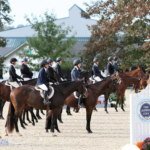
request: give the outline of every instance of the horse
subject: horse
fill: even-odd
[[[88,93],[88,97],[83,99],[83,102],[86,109],[86,118],[87,122],[86,129],[88,132],[88,133],[92,133],[91,128],[90,130],[90,125],[91,117],[94,107],[96,106],[98,97],[105,91],[106,91],[108,87],[110,84],[110,83],[114,84],[115,82],[119,82],[120,85],[121,83],[120,73],[117,72],[110,77],[105,78],[103,81],[95,83],[95,84],[90,85],[86,85],[86,86]],[[70,106],[68,107],[78,108],[78,99],[74,97],[74,96],[73,92],[65,101],[65,105]],[[49,111],[49,117],[48,117],[46,122],[46,126],[45,128],[47,132],[51,127],[51,117],[52,111]],[[59,131],[58,127],[59,126],[55,125],[57,131]]]
[[[54,94],[52,98],[49,100],[51,100],[51,104],[49,105],[44,105],[43,103],[43,99],[40,95],[40,92],[36,90],[34,86],[25,85],[20,87],[13,90],[10,95],[11,101],[7,118],[6,127],[6,135],[8,135],[7,132],[7,128],[10,134],[13,130],[15,126],[16,129],[16,132],[20,135],[17,122],[18,122],[18,116],[19,118],[26,104],[37,109],[47,110],[51,109],[53,113],[52,116],[53,117],[52,122],[52,128],[53,136],[57,136],[56,135],[54,131],[54,124],[56,124],[57,120],[57,113],[64,104],[65,99],[74,91],[77,91],[82,94],[86,95],[86,91],[85,87],[83,83],[83,79],[77,81],[64,83],[59,85],[52,85],[54,89]]]
[[[3,108],[6,101],[9,102],[10,102],[10,93],[11,91],[10,86],[5,85],[5,81],[3,82],[1,82],[0,85],[0,94],[1,102],[2,100],[5,101],[5,102],[2,102],[2,103],[0,111],[1,116],[2,116],[2,112]],[[31,85],[35,85],[37,81],[37,79],[33,79],[28,81],[23,81],[21,82],[23,86],[24,85],[28,84]],[[37,121],[38,120],[34,117],[33,117],[35,115],[32,116],[32,121],[33,121],[32,124],[35,125],[34,120],[34,118],[36,119],[36,123]],[[24,122],[21,121],[21,125],[24,129],[25,128],[23,124]],[[34,110],[30,110],[30,113],[33,114],[34,114],[33,111]]]

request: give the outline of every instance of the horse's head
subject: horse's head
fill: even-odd
[[[84,98],[88,97],[88,92],[86,87],[83,81],[84,81],[84,78],[76,80],[80,82],[80,85],[78,86],[77,91],[78,93],[83,94]]]
[[[80,78],[84,78],[85,83],[88,84],[89,76],[89,71],[84,71],[80,72]]]
[[[143,78],[145,81],[147,78],[144,73],[141,67],[138,67],[137,71],[138,69],[137,74],[137,75],[139,78]]]
[[[115,81],[117,81],[117,83],[122,84],[122,78],[121,80],[122,74],[123,73],[118,72],[114,73],[112,76],[111,74],[111,79]]]

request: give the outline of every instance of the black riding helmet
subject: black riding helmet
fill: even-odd
[[[73,64],[74,66],[79,64],[80,62],[81,64],[81,60],[77,59],[76,58],[73,62]]]
[[[50,58],[50,60],[49,58],[47,62],[50,63],[54,61]]]
[[[62,59],[63,58],[59,57],[55,60],[58,62],[62,60]]]
[[[39,66],[40,66],[41,68],[45,65],[49,63],[44,59],[40,62]]]
[[[10,64],[11,63],[18,61],[16,58],[11,58],[10,60]]]
[[[114,60],[112,56],[108,58],[108,61],[110,61]]]
[[[116,55],[113,59],[116,61],[117,59],[118,61],[118,57]]]
[[[95,62],[99,62],[99,59],[98,58],[94,58],[93,60],[94,64]]]
[[[27,58],[23,58],[22,61],[23,62],[28,62],[28,59]]]

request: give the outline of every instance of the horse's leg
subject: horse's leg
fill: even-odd
[[[33,107],[30,107],[30,111],[32,111],[32,115],[33,119],[37,120],[35,121],[38,122],[38,120],[35,115],[33,109]]]
[[[26,110],[26,114],[28,122],[31,123],[32,123],[29,118],[29,115],[28,110]]]
[[[68,106],[67,105],[66,110],[67,115],[72,115],[70,111],[70,107]]]
[[[26,129],[24,125],[23,126],[22,114],[21,115],[19,118],[21,127],[24,129]]]
[[[60,123],[63,123],[62,118],[62,114],[63,108],[61,108],[61,110],[58,116],[58,119]]]
[[[125,111],[124,108],[123,104],[123,100],[125,92],[124,91],[121,95],[121,108],[124,112]]]
[[[52,110],[52,117],[51,124],[52,122],[51,127],[51,131],[53,135],[53,137],[56,137],[57,136],[55,132],[54,131],[55,128],[53,127],[56,125],[57,117],[58,109],[54,109],[56,110]]]
[[[3,114],[3,109],[4,105],[6,102],[7,101],[3,101],[1,98],[0,100],[0,119],[4,119]]]
[[[118,112],[117,107],[120,96],[121,95],[117,95],[116,105],[115,108],[116,112]]]
[[[36,112],[36,116],[38,119],[42,119],[39,114],[39,109],[37,109]]]
[[[45,115],[42,109],[41,112],[44,116]]]
[[[107,106],[108,100],[110,93],[106,93],[105,96],[105,110],[108,115]]]
[[[5,134],[6,132],[5,136],[8,136],[7,124],[7,120],[6,119],[5,130]]]
[[[91,115],[92,115],[93,108],[89,107],[91,108],[86,108],[86,118],[87,122],[86,129],[88,132],[89,133],[93,133],[90,128]]]
[[[33,112],[33,108],[31,107],[29,111],[30,111],[32,119],[32,125],[35,126],[34,117],[37,123],[38,122]]]
[[[50,111],[46,111],[46,121],[45,128],[47,133],[49,128],[50,130],[51,128],[51,120],[52,116],[51,118],[52,114],[52,110],[48,110]]]
[[[15,120],[15,126],[16,132],[19,136],[23,136],[19,133],[18,122],[18,118],[15,114],[14,118]]]
[[[25,121],[25,115],[26,111],[24,109],[23,114],[23,125],[24,123],[27,127],[28,125]]]

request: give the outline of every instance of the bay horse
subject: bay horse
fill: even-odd
[[[52,116],[53,117],[52,122],[52,128],[53,136],[55,136],[54,129],[54,124],[56,124],[57,120],[57,114],[58,110],[60,110],[64,104],[65,99],[74,91],[77,91],[82,94],[86,95],[86,91],[85,87],[83,83],[83,79],[77,81],[69,82],[58,85],[52,85],[54,89],[54,94],[52,98],[49,100],[51,100],[51,104],[49,105],[44,105],[43,103],[43,99],[40,95],[40,92],[36,90],[34,86],[25,85],[20,87],[13,90],[10,95],[11,101],[8,114],[6,125],[9,132],[10,134],[13,130],[15,126],[16,130],[16,132],[20,135],[17,122],[18,122],[18,118],[21,114],[26,104],[33,108],[45,110],[51,109],[53,113]],[[7,134],[7,129],[6,131],[6,136]]]
[[[3,82],[1,82],[0,85],[0,95],[2,106],[1,104],[0,111],[1,116],[2,114],[3,108],[6,101],[9,102],[10,102],[10,93],[11,91],[10,86],[5,85],[5,81]],[[33,80],[25,81],[20,82],[24,85],[28,84],[31,85],[35,85],[37,83],[37,79],[31,79]],[[34,126],[35,122],[34,124],[34,119],[35,119],[37,123],[37,120],[34,116],[34,114],[32,110],[30,110],[30,112],[32,117],[32,121],[33,121],[32,123]],[[21,122],[21,126],[24,128],[25,128],[23,124],[25,122]],[[2,101],[3,99],[3,103]],[[3,116],[2,117],[3,119]]]
[[[88,132],[88,133],[92,133],[90,126],[90,123],[93,110],[97,103],[97,100],[100,95],[105,91],[106,93],[106,89],[107,91],[109,84],[110,86],[110,83],[114,84],[115,82],[119,82],[120,85],[122,81],[121,80],[120,73],[117,72],[110,77],[106,77],[104,80],[91,85],[86,85],[86,86],[88,93],[88,97],[83,99],[83,102],[86,109],[86,118],[87,122],[86,129]],[[75,98],[73,92],[65,101],[65,105],[70,106],[68,107],[78,108],[78,99]],[[45,128],[47,132],[49,128],[50,130],[51,128],[51,117],[52,111],[49,111],[49,117],[47,119],[46,123],[46,127]],[[59,132],[59,130],[57,125],[55,125],[55,129]]]

